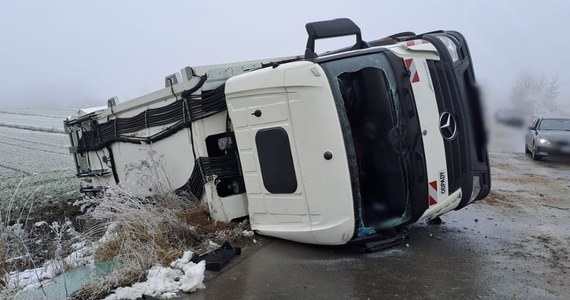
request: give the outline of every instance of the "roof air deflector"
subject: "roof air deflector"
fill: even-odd
[[[368,48],[368,44],[362,40],[361,32],[359,27],[354,22],[347,18],[338,19],[307,23],[306,28],[308,35],[308,39],[305,54],[305,59],[311,59],[319,56],[315,53],[315,40],[329,38],[353,35],[356,35],[356,42],[352,49],[361,49]]]

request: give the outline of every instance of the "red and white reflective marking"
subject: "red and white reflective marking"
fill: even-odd
[[[417,40],[411,40],[406,42],[406,46],[410,47],[413,46],[424,44],[428,44],[429,42],[425,40],[419,39],[415,39]]]
[[[429,206],[432,206],[437,204],[438,192],[437,185],[437,181],[433,181],[429,183]]]
[[[413,59],[412,58],[404,59],[406,68],[409,70],[411,75],[410,78],[411,83],[415,83],[420,81],[420,78],[415,64]]]

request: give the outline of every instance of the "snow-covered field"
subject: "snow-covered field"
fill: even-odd
[[[76,110],[56,109],[4,109],[0,108],[0,123],[14,124],[19,125],[25,125],[50,129],[62,129],[62,124],[64,119],[75,114]]]
[[[3,208],[7,207],[7,202],[13,199],[27,199],[32,198],[40,200],[48,200],[54,197],[71,196],[77,189],[77,183],[75,179],[75,168],[73,159],[68,150],[69,144],[69,137],[62,133],[53,133],[48,131],[63,131],[63,121],[67,116],[72,114],[73,110],[42,110],[36,109],[28,110],[18,109],[4,110],[0,109],[0,202]]]
[[[42,132],[38,131],[25,130],[0,126],[0,157],[2,157],[0,164],[0,175],[11,174],[15,172],[21,175],[28,175],[36,173],[56,172],[62,170],[68,170],[73,167],[73,159],[68,150],[69,144],[68,136],[64,134]]]

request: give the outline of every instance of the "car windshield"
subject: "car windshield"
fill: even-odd
[[[541,123],[539,129],[544,130],[563,130],[570,131],[570,119],[544,119]]]

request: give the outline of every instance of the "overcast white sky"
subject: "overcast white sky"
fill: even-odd
[[[106,104],[106,99],[117,96],[124,101],[164,87],[164,76],[175,72],[186,66],[191,66],[303,54],[307,37],[304,25],[308,22],[343,17],[348,17],[360,26],[365,40],[377,39],[401,31],[425,32],[440,29],[458,30],[467,37],[473,56],[476,74],[480,83],[486,90],[486,99],[491,107],[508,99],[514,80],[523,72],[559,77],[561,84],[560,102],[570,104],[570,76],[568,52],[570,48],[569,28],[570,4],[566,1],[453,1],[377,1],[315,0],[266,1],[166,0],[162,1],[130,0],[65,1],[59,0],[14,1],[0,0],[0,107],[61,107],[76,108]]]

